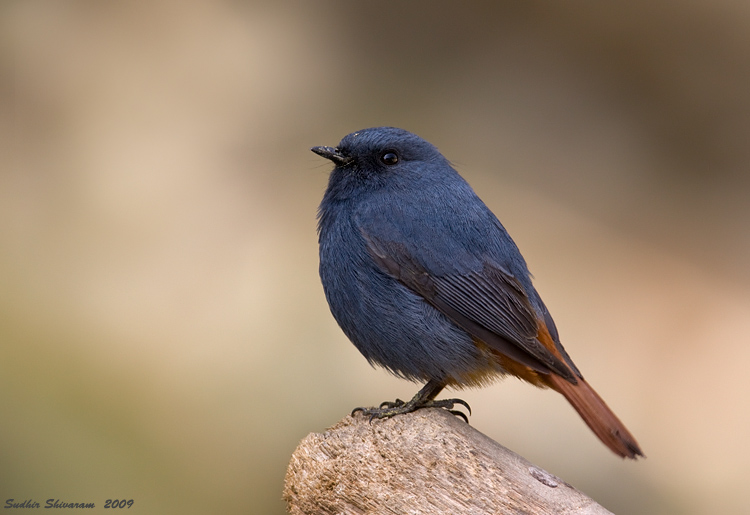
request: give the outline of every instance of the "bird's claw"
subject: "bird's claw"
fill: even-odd
[[[405,402],[398,398],[394,401],[386,401],[382,402],[379,406],[380,409],[389,408],[393,408],[401,406],[405,404]]]
[[[360,411],[364,415],[369,417],[370,424],[375,419],[389,418],[401,414],[409,413],[424,408],[435,408],[444,409],[455,416],[462,418],[468,424],[468,417],[461,411],[453,409],[456,404],[464,406],[471,415],[471,409],[468,403],[461,399],[454,398],[452,399],[428,400],[416,403],[414,398],[410,402],[405,402],[399,399],[392,401],[384,401],[377,407],[358,407],[351,411],[351,416]]]

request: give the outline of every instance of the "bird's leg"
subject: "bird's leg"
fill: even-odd
[[[468,423],[468,418],[463,412],[453,409],[456,403],[466,407],[471,415],[471,408],[465,401],[456,398],[448,399],[435,400],[435,398],[445,386],[444,382],[432,379],[407,403],[397,398],[394,402],[388,401],[381,403],[379,407],[372,407],[368,408],[362,407],[355,408],[352,412],[352,415],[360,410],[364,415],[370,416],[370,421],[376,418],[389,418],[396,415],[413,412],[419,409],[432,407],[446,409],[453,415],[461,417]]]

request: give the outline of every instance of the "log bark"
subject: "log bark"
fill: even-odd
[[[610,513],[584,494],[504,447],[444,410],[422,409],[413,413],[370,422],[363,415],[348,416],[322,434],[312,433],[303,440],[293,454],[286,475],[284,495],[288,510],[292,515],[337,514],[520,514],[605,514]]]

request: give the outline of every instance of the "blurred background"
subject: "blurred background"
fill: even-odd
[[[561,396],[512,380],[459,394],[473,406],[472,426],[582,490],[615,513],[738,513],[747,508],[744,482],[750,473],[750,384],[746,370],[750,354],[750,3],[729,1],[569,2],[244,2],[240,1],[76,2],[5,0],[0,12],[0,499],[83,502],[133,498],[140,513],[285,513],[281,495],[286,465],[300,438],[334,424],[356,406],[412,396],[419,387],[369,367],[329,315],[317,273],[316,211],[332,165],[309,151],[312,145],[335,145],[349,131],[388,124],[414,131],[440,148],[505,224],[522,250],[571,355],[586,377],[635,434],[649,459],[624,463],[602,446]]]

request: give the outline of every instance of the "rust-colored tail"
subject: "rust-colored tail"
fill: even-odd
[[[639,456],[644,456],[636,440],[617,417],[593,389],[582,378],[578,378],[578,384],[572,384],[563,378],[552,373],[544,377],[545,381],[550,387],[563,395],[580,415],[589,427],[604,444],[616,454],[621,457],[635,459]]]

